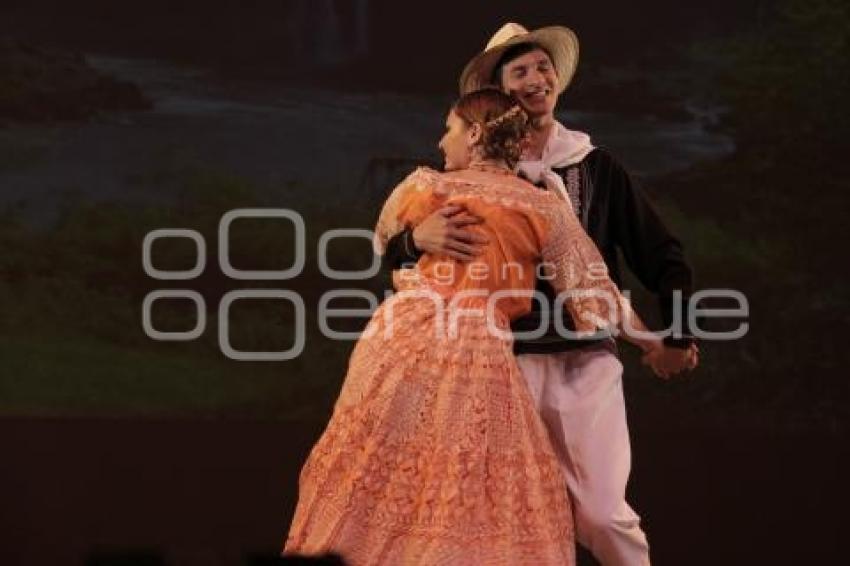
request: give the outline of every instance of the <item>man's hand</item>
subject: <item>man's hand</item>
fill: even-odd
[[[651,367],[654,373],[659,377],[663,379],[667,379],[686,370],[692,370],[696,368],[699,362],[699,348],[694,344],[687,348],[678,348],[667,346],[655,349],[645,354],[642,358],[642,363]]]
[[[416,248],[423,252],[435,254],[444,254],[464,262],[469,262],[474,260],[481,250],[481,246],[490,242],[486,237],[470,231],[465,227],[481,223],[482,219],[471,214],[462,205],[447,205],[434,212],[419,224],[413,231],[413,238]]]

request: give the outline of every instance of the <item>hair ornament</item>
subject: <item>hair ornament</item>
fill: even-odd
[[[514,117],[523,112],[522,107],[518,104],[512,107],[508,110],[502,114],[491,120],[485,123],[485,127],[489,129],[494,128],[498,126],[504,122]]]

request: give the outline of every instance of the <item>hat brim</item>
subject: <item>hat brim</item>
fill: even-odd
[[[498,62],[504,52],[515,45],[526,43],[533,43],[539,45],[549,53],[558,77],[558,94],[562,93],[570,83],[575,72],[578,60],[579,50],[578,40],[574,32],[568,28],[560,26],[550,26],[512,37],[508,40],[477,55],[465,66],[459,81],[459,87],[461,95],[487,87],[501,87],[492,83],[491,78]]]

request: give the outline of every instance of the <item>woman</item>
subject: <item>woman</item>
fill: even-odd
[[[380,305],[353,351],[347,375],[328,427],[311,453],[301,473],[299,501],[284,551],[305,554],[337,552],[353,565],[464,564],[574,564],[572,514],[562,473],[512,354],[509,321],[530,309],[536,265],[542,261],[556,290],[576,290],[565,303],[581,333],[624,326],[622,320],[643,328],[604,271],[604,263],[566,202],[521,180],[512,173],[526,132],[527,117],[511,98],[496,90],[483,90],[463,96],[450,111],[440,147],[445,155],[446,174],[420,167],[396,188],[384,206],[375,232],[379,251],[394,234],[417,223],[442,206],[457,203],[485,221],[473,229],[489,240],[477,262],[464,265],[447,256],[424,255],[415,267],[393,274],[398,293]],[[645,351],[661,347],[657,336],[626,337]]]

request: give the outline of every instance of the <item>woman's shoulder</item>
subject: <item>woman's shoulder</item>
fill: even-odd
[[[414,191],[433,191],[433,194],[447,197],[470,198],[494,205],[522,212],[537,217],[549,219],[554,215],[563,213],[563,200],[550,191],[536,186],[516,175],[496,174],[467,170],[442,172],[426,166],[419,166],[400,184]]]
[[[407,177],[399,184],[403,186],[408,185],[413,186],[421,190],[429,187],[433,187],[440,183],[442,173],[428,166],[419,166],[406,176]]]
[[[512,174],[502,174],[482,173],[466,170],[466,171],[442,173],[439,182],[453,193],[477,196],[485,200],[524,210],[540,210],[555,206],[560,202],[559,198],[549,191],[535,186],[523,178]]]

